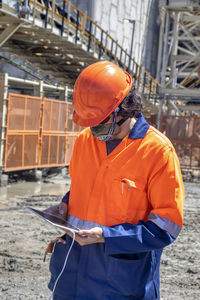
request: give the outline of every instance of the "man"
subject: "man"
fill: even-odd
[[[75,236],[75,242],[69,254],[72,239],[69,233],[58,240],[62,243],[56,243],[50,265],[51,277],[49,288],[54,291],[54,300],[126,300],[149,300],[160,299],[159,292],[159,268],[162,249],[174,241],[181,229],[183,220],[184,189],[178,159],[171,143],[164,135],[148,124],[141,112],[141,98],[133,88],[130,75],[111,62],[102,61],[93,64],[82,71],[75,83],[73,97],[73,119],[76,124],[87,128],[81,132],[75,143],[69,168],[71,179],[71,186],[70,191],[63,199],[62,207],[65,214],[67,205],[68,220],[82,230]],[[69,255],[67,264],[63,267],[67,255]]]

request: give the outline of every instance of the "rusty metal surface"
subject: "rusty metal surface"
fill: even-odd
[[[196,169],[200,170],[200,118],[195,116],[172,116],[163,116],[161,122],[161,130],[172,142],[177,152],[178,158],[179,156],[180,164],[182,169]]]
[[[191,144],[189,143],[172,141],[177,152],[177,154],[179,158],[180,164],[182,169],[200,170],[200,144]]]
[[[78,134],[81,129],[72,122],[72,104],[67,102],[44,98],[34,97],[25,95],[9,94],[8,95],[7,126],[4,159],[4,171],[11,171],[36,168],[59,166],[64,166],[69,164],[73,145]]]
[[[200,119],[199,117],[189,116],[163,116],[162,121],[161,130],[171,139],[182,141],[184,141],[187,143],[200,143]]]

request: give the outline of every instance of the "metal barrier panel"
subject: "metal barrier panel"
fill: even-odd
[[[67,118],[67,112],[68,102],[61,101],[57,100],[44,98],[43,101],[43,111],[42,130],[44,132],[53,132],[62,133],[66,132],[66,128],[65,126]]]
[[[27,96],[26,99],[26,104],[25,123],[25,130],[30,131],[34,131],[34,130],[38,131],[40,128],[40,115],[41,103],[41,99],[39,98]]]
[[[65,165],[66,163],[65,157],[66,149],[66,145],[65,141],[66,137],[66,129],[65,127],[67,115],[67,103],[62,101],[44,98],[43,101],[42,127],[41,130],[41,155],[40,166],[45,167]],[[61,159],[58,155],[62,152]]]
[[[59,142],[58,157],[58,163],[61,164],[66,164],[68,165],[69,163],[67,164],[66,155],[67,149],[66,140],[67,142],[67,137],[65,136],[60,136],[59,138]],[[71,152],[69,155],[69,158],[71,158]]]
[[[5,170],[20,168],[22,165],[22,152],[23,136],[21,135],[7,135],[6,143],[7,149],[7,153],[5,163]]]
[[[26,99],[24,96],[14,95],[9,94],[8,99],[8,111],[7,130],[10,131],[14,130],[12,131],[24,130],[25,116],[25,103]]]
[[[182,169],[200,169],[200,118],[192,116],[174,116],[168,115],[170,116],[163,116],[161,122],[161,131],[166,134],[166,135],[172,142],[177,152],[178,158],[179,156],[180,164]]]
[[[68,103],[67,112],[67,130],[68,132],[72,132],[73,130],[73,123],[72,119],[73,115],[73,110],[72,103]]]
[[[59,150],[58,152],[59,146],[59,141],[58,143],[59,136],[55,136],[51,135],[49,138],[50,145],[49,162],[50,166],[52,164],[58,164],[58,156]]]
[[[63,166],[69,164],[71,157],[72,150],[75,139],[80,131],[80,127],[75,125],[72,121],[73,109],[71,103],[51,99],[43,98],[43,113],[42,117],[41,140],[41,154],[40,167]],[[73,134],[74,139],[69,138]]]
[[[36,168],[60,166],[64,166],[69,164],[74,142],[81,128],[72,122],[72,118],[73,112],[72,103],[51,99],[35,97],[24,95],[8,94],[7,127],[5,148],[4,155],[4,171],[11,171]]]
[[[74,123],[73,122],[72,117],[73,119],[73,110],[72,103],[68,103],[67,112],[67,125],[66,123],[68,135],[67,136],[67,141],[66,158],[66,164],[69,165],[73,148],[76,138],[77,137],[79,132],[81,129],[81,127],[80,127]]]
[[[73,146],[75,142],[77,135],[75,134],[73,135],[68,136],[67,145],[68,145],[67,149],[67,153],[66,158],[67,156],[67,162],[66,160],[67,165],[69,165],[72,151],[73,150]]]
[[[24,144],[23,161],[23,166],[27,167],[34,166],[36,167],[38,164],[38,134],[34,135],[24,135],[24,141],[23,146]]]
[[[42,146],[41,157],[41,161],[40,165],[48,165],[48,160],[49,144],[49,136],[47,136],[43,135],[42,138]]]
[[[184,142],[180,142],[172,141],[177,152],[177,154],[179,158],[180,164],[182,169],[193,169],[200,170],[200,144],[189,144],[191,143],[185,144]]]
[[[4,171],[10,171],[33,168],[37,167],[38,163],[38,146],[40,126],[40,120],[41,98],[29,96],[13,94],[8,94],[7,119],[7,127],[5,148],[4,159]]]
[[[199,117],[183,116],[174,116],[168,115],[170,116],[163,116],[162,119],[161,131],[165,133],[170,139],[178,140],[182,141],[186,143],[200,143],[200,119]]]

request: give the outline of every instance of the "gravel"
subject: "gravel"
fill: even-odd
[[[47,256],[46,262],[43,262],[44,253],[48,242],[61,234],[59,230],[39,219],[34,215],[29,212],[26,206],[32,206],[36,208],[43,209],[60,202],[62,195],[57,193],[54,196],[51,189],[51,195],[47,194],[49,193],[16,197],[6,205],[0,201],[0,224],[1,228],[0,243],[0,300],[25,300],[48,299],[50,295],[47,285],[49,280],[49,273],[48,269],[49,265],[50,255]],[[200,187],[195,183],[185,183],[186,199],[184,210],[184,226],[179,236],[175,242],[164,250],[161,263],[161,299],[164,300],[195,300],[200,299],[200,271],[199,269],[200,255]]]

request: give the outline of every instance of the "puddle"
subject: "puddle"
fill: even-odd
[[[11,205],[15,205],[15,203],[19,202],[20,198],[23,198],[34,195],[64,195],[69,189],[69,184],[70,183],[65,180],[61,180],[61,181],[53,183],[35,182],[23,182],[19,183],[11,184],[5,187],[1,187],[0,190],[0,207],[7,207]]]

